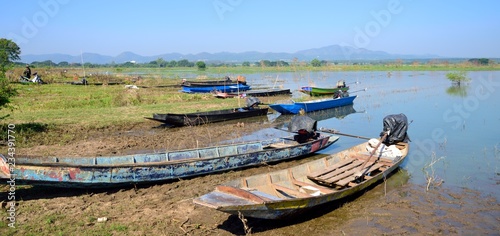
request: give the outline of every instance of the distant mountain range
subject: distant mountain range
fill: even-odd
[[[296,58],[300,61],[309,61],[313,59],[332,61],[353,61],[374,60],[415,59],[421,59],[440,58],[440,56],[428,54],[420,55],[414,55],[392,54],[382,51],[375,51],[347,46],[332,45],[328,46],[298,51],[294,53],[281,53],[265,52],[267,53],[253,51],[237,53],[224,52],[214,53],[208,53],[204,52],[196,54],[191,54],[169,53],[152,56],[143,56],[130,52],[124,52],[116,56],[110,56],[93,53],[84,53],[80,55],[54,54],[32,55],[33,54],[21,55],[21,61],[25,63],[39,62],[50,60],[55,63],[65,62],[72,63],[81,63],[83,58],[84,63],[102,64],[115,63],[119,64],[132,61],[139,63],[147,63],[162,58],[167,61],[175,60],[176,61],[186,59],[190,61],[223,62],[231,62],[238,63],[246,61],[253,62],[263,60],[278,61],[276,60],[291,61]]]

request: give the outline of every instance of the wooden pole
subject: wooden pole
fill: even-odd
[[[356,138],[364,139],[368,140],[372,139],[371,138],[355,135],[343,133],[337,131],[337,130],[322,128],[321,127],[319,131],[322,132],[334,134],[345,136]]]

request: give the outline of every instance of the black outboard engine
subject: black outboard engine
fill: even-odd
[[[384,133],[388,132],[388,135],[384,141],[387,146],[400,142],[408,142],[411,140],[407,134],[408,126],[409,124],[406,115],[402,114],[395,114],[386,116],[383,120],[383,131],[381,134],[382,137]]]
[[[316,133],[317,127],[317,121],[307,116],[303,115],[299,115],[294,117],[293,117],[289,125],[288,130],[288,131],[293,132],[297,132],[298,134],[294,136],[294,140],[298,142],[299,143],[303,143],[308,141],[312,139],[316,139],[319,137],[319,133]]]
[[[262,103],[261,102],[257,97],[247,97],[246,102],[248,108],[254,108],[258,106],[258,105]]]

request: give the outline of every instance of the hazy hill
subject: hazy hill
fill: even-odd
[[[294,53],[284,53],[262,52],[252,51],[236,53],[228,52],[211,53],[203,52],[195,54],[166,53],[153,56],[144,56],[136,54],[132,52],[124,52],[116,56],[111,56],[92,53],[84,53],[80,55],[54,54],[32,55],[33,54],[21,55],[21,62],[31,63],[34,61],[43,61],[50,60],[55,63],[63,62],[76,63],[87,62],[96,64],[121,63],[132,61],[140,63],[146,63],[161,58],[167,61],[186,59],[190,61],[197,61],[201,60],[205,61],[242,62],[246,61],[253,62],[263,60],[269,60],[273,61],[278,60],[290,61],[296,58],[300,61],[308,61],[315,59],[330,61],[367,60],[413,59],[426,58],[440,58],[436,55],[408,55],[390,54],[386,52],[355,48],[347,46],[332,45],[328,46],[298,51]]]

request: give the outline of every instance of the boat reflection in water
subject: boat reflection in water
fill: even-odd
[[[354,110],[353,104],[349,105],[322,110],[311,112],[306,113],[306,115],[315,120],[318,121],[324,120],[332,118],[342,119],[350,114],[357,113],[361,113]],[[288,125],[292,119],[295,115],[290,114],[284,115],[277,112],[268,116],[269,120],[276,124],[276,127],[282,129],[287,129]]]

